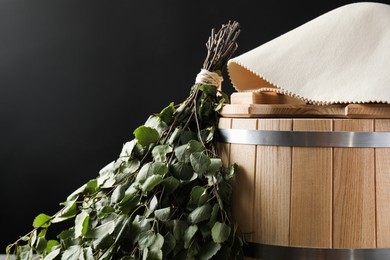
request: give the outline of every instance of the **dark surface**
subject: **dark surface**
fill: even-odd
[[[242,31],[238,41],[239,48],[235,56],[248,51],[322,14],[348,2],[315,1],[295,2],[286,7],[285,1],[84,1],[1,0],[0,5],[0,194],[2,202],[0,213],[1,234],[0,239],[0,252],[4,252],[5,246],[31,230],[32,219],[39,213],[53,214],[60,208],[59,203],[65,200],[66,196],[90,179],[94,178],[102,167],[116,159],[124,143],[133,138],[133,130],[144,122],[150,114],[158,112],[170,102],[179,103],[185,99],[206,55],[205,43],[213,27],[219,29],[222,23],[236,19],[241,25]],[[222,87],[229,94],[234,90],[226,76]],[[54,234],[60,227],[53,229]]]

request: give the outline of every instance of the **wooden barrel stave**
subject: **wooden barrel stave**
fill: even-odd
[[[233,184],[234,191],[232,201],[233,216],[243,233],[249,233],[246,237],[249,242],[271,245],[310,248],[383,248],[390,247],[390,222],[388,215],[390,208],[390,148],[351,148],[285,147],[233,144],[225,144],[221,147],[225,154],[224,164],[236,162],[240,165],[238,173]],[[390,132],[390,119],[340,119],[318,118],[247,118],[221,118],[220,128],[271,130],[318,131],[363,131],[367,132],[378,131]]]

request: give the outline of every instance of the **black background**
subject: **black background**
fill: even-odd
[[[171,102],[179,103],[185,99],[201,67],[206,54],[205,44],[212,28],[220,29],[221,24],[233,19],[240,23],[242,32],[238,40],[239,48],[234,56],[248,51],[328,11],[353,1],[242,1],[166,1],[156,0],[128,1],[18,0],[0,0],[0,186],[0,253],[5,251],[5,246],[31,230],[32,219],[40,213],[53,214],[60,208],[59,203],[65,200],[67,195],[90,179],[95,178],[102,167],[116,159],[124,143],[133,139],[133,130],[144,122],[150,114],[158,112]],[[226,76],[222,89],[229,94],[234,90]]]

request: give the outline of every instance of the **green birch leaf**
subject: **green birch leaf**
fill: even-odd
[[[175,148],[174,150],[176,158],[181,162],[185,162],[186,163],[190,162],[190,155],[196,152],[200,152],[204,151],[204,148],[201,142],[195,140],[191,140],[187,143],[182,145]]]
[[[119,243],[117,242],[126,237],[128,237],[128,233],[130,229],[130,217],[124,214],[118,214],[116,218],[115,219],[115,228],[113,232],[114,244],[118,244]]]
[[[174,117],[173,116],[175,111],[174,104],[172,101],[171,103],[160,112],[158,116],[159,116],[162,121],[169,125],[173,122]]]
[[[57,255],[58,257],[61,251],[61,248],[56,248],[56,249],[52,251],[44,257],[44,260],[53,260],[57,258]]]
[[[203,84],[204,85],[202,85],[198,88],[205,93],[207,95],[213,97],[215,97],[217,93],[217,88],[215,86]]]
[[[125,196],[132,195],[136,195],[139,190],[136,186],[137,186],[136,183],[134,183],[128,187],[125,192]]]
[[[212,237],[214,242],[217,243],[222,243],[226,241],[230,235],[231,229],[227,224],[216,221],[211,231]]]
[[[195,153],[196,152],[200,152],[204,151],[204,147],[202,143],[198,141],[194,140],[190,140],[187,145],[188,147],[187,149],[189,154]]]
[[[214,109],[214,111],[218,112],[222,109],[226,102],[226,100],[227,99],[223,98],[218,102],[220,103],[215,104]]]
[[[156,233],[155,235],[155,239],[151,245],[150,246],[151,251],[157,251],[159,250],[163,247],[164,243],[164,238],[160,233]]]
[[[225,168],[223,169],[224,175],[224,179],[228,181],[229,180],[234,177],[235,173],[236,173],[238,168],[238,164],[235,163],[231,165],[227,168]]]
[[[219,207],[218,203],[215,203],[212,209],[212,211],[210,219],[208,225],[209,228],[212,228],[214,225],[217,219],[217,218],[219,211]]]
[[[90,217],[88,213],[84,211],[83,211],[77,215],[75,219],[75,237],[77,238],[86,234],[88,230]]]
[[[90,246],[86,248],[85,247],[83,251],[85,260],[95,260],[95,257],[94,257],[92,248]]]
[[[142,255],[142,260],[148,260],[149,254],[149,249],[147,248],[142,249],[144,250],[141,249],[140,251],[142,252],[141,257]]]
[[[187,249],[188,249],[190,245],[190,243],[194,236],[198,230],[198,226],[196,225],[191,225],[185,230],[184,235],[184,243],[185,241],[184,248]]]
[[[28,245],[24,245],[19,247],[18,253],[16,257],[16,259],[27,260],[32,260],[33,258],[33,249]]]
[[[159,175],[154,175],[149,177],[148,177],[145,181],[141,188],[143,191],[148,192],[150,191],[159,184],[163,181],[163,177]]]
[[[112,179],[114,175],[114,171],[103,171],[103,174],[100,174],[98,178],[97,176],[97,185],[98,187],[102,187],[108,179]],[[78,198],[74,196],[70,196],[66,199],[69,200],[74,200]]]
[[[208,203],[197,208],[191,212],[188,216],[188,221],[193,224],[196,224],[202,221],[209,219],[211,215],[211,211],[212,209],[210,205]]]
[[[112,247],[111,247],[114,242],[114,241],[113,237],[109,235],[105,235],[94,239],[92,242],[92,246],[94,249],[98,251],[102,249],[106,250],[105,253],[105,255],[107,255],[111,254],[112,250]],[[101,259],[105,259],[103,256],[99,258]],[[109,259],[108,257],[107,259]]]
[[[38,237],[42,237],[46,236],[47,230],[47,228],[44,228],[40,230],[38,236]]]
[[[204,175],[207,171],[211,163],[211,161],[209,157],[202,152],[195,152],[190,155],[190,159],[191,165],[195,172],[200,175]]]
[[[12,254],[11,251],[14,246],[13,244],[8,244],[6,247],[6,255],[11,255]]]
[[[26,242],[30,240],[30,236],[29,235],[25,235],[21,237],[20,236],[20,240]],[[35,232],[36,235],[36,230],[32,232]]]
[[[186,145],[187,144],[192,140],[196,140],[197,138],[197,134],[193,131],[182,131],[181,135],[180,136],[180,141],[181,143]]]
[[[83,185],[70,194],[67,198],[68,201],[75,200],[79,197],[78,196],[84,192],[87,186],[87,184],[85,184]]]
[[[56,240],[49,240],[47,241],[46,250],[45,248],[46,252],[50,252],[54,249],[56,248],[54,247],[59,245],[59,242]]]
[[[38,237],[45,237],[47,232],[47,228],[43,228],[45,229],[41,229],[38,235]]]
[[[148,178],[153,175],[159,175],[163,176],[164,175],[168,172],[168,168],[164,163],[160,162],[149,162],[143,166],[137,175],[136,180],[136,182],[138,182],[141,184],[143,184],[147,178]]]
[[[99,175],[102,176],[106,175],[115,171],[114,170],[115,161],[112,161],[112,162],[108,164],[99,171]],[[77,191],[76,189],[75,193]]]
[[[159,209],[154,212],[156,218],[161,221],[167,221],[169,218],[171,213],[171,209],[170,207],[166,207],[166,208]]]
[[[153,162],[149,170],[150,172],[151,170],[151,174],[149,174],[149,176],[153,174],[155,175],[159,175],[164,176],[168,171],[168,167],[164,164],[166,163],[158,162]]]
[[[199,257],[199,260],[206,260],[210,259],[220,250],[221,246],[221,245],[212,241],[206,244],[206,245],[202,247],[198,257]]]
[[[74,238],[74,231],[70,229],[66,229],[68,230],[64,230],[57,235],[57,238],[62,240],[66,240],[69,239]]]
[[[136,129],[134,132],[135,137],[138,141],[143,147],[148,146],[153,143],[157,143],[158,139],[159,141],[160,136],[157,130],[153,128],[146,126],[141,126],[137,128]]]
[[[114,243],[110,244],[110,242],[103,241],[107,244],[103,245],[105,246],[100,248],[105,250],[104,251],[102,250],[104,253],[103,255],[99,256],[98,260],[108,260],[112,259],[114,247]]]
[[[150,162],[145,164],[141,167],[141,168],[138,174],[137,173],[136,182],[142,183],[141,184],[151,175],[151,171],[149,171],[150,168],[152,164],[152,162]]]
[[[168,144],[173,145],[175,142],[180,136],[182,132],[182,129],[180,128],[176,128],[172,134],[171,135],[168,141]]]
[[[164,244],[162,249],[164,254],[164,255],[168,255],[176,246],[176,240],[172,233],[168,232],[164,237]]]
[[[222,167],[222,160],[219,158],[214,158],[210,159],[210,164],[206,175],[215,175],[217,171],[218,172]]]
[[[136,215],[131,225],[131,233],[130,231],[132,241],[135,243],[138,242],[140,234],[143,232],[145,232],[151,229],[151,225],[150,223],[151,219],[147,219],[138,215]]]
[[[111,196],[111,204],[113,204],[117,203],[121,200],[122,200],[125,195],[125,187],[122,185],[120,185],[116,187],[113,192]]]
[[[80,240],[74,238],[74,230],[73,228],[69,228],[71,229],[64,230],[58,235],[57,236],[58,239],[60,239],[61,245],[62,250],[64,250],[72,245],[74,245],[78,243],[76,242]]]
[[[31,234],[30,245],[35,245],[36,240],[37,241],[38,236],[38,232],[37,230],[39,229],[34,229],[36,230],[33,230]],[[26,241],[28,241],[27,239]]]
[[[171,166],[170,170],[173,176],[177,179],[186,181],[191,179],[194,173],[194,172],[191,166],[186,163],[182,162],[177,162]]]
[[[51,216],[49,216],[43,213],[42,213],[35,217],[35,218],[33,222],[33,227],[36,228],[41,228],[39,227],[45,228],[49,227],[51,223]]]
[[[125,164],[121,167],[121,171],[125,174],[128,175],[136,172],[140,166],[140,161],[137,159],[131,159],[124,163]]]
[[[79,245],[73,245],[66,249],[62,255],[61,260],[78,260],[82,259],[83,255],[83,251],[81,246]]]
[[[186,222],[182,220],[178,220],[176,219],[172,221],[173,230],[173,234],[176,240],[181,240],[183,239],[184,233],[188,226]]]
[[[121,152],[119,156],[119,157],[123,158],[122,157],[130,158],[132,155],[134,148],[136,144],[136,142],[137,141],[134,140],[130,141],[124,144]]]
[[[200,246],[199,245],[198,240],[194,239],[190,242],[189,247],[187,250],[187,258],[190,259],[198,259],[198,257],[197,257],[200,250]],[[201,242],[200,240],[199,242]]]
[[[187,208],[191,210],[195,209],[197,207],[202,205],[206,203],[209,197],[208,196],[207,191],[204,187],[198,186],[196,186],[192,188],[190,196],[190,199],[187,205]]]
[[[92,229],[87,232],[85,236],[88,238],[100,238],[106,236],[111,235],[115,228],[115,223],[114,219]]]
[[[204,175],[207,171],[211,163],[210,157],[209,157],[202,152],[193,152],[190,157],[191,165],[195,172],[199,174],[200,175]]]
[[[232,192],[232,188],[230,184],[227,182],[220,182],[218,185],[219,191],[218,189],[218,193],[220,197],[223,202],[222,205],[224,204],[226,205],[230,205],[230,200]],[[221,208],[223,209],[222,206]]]
[[[162,135],[162,133],[168,129],[168,124],[161,120],[161,118],[157,115],[151,115],[147,120],[145,123],[145,126],[148,127],[155,129],[160,134],[158,135]]]
[[[66,206],[59,212],[59,213],[55,215],[51,222],[54,223],[56,223],[61,222],[74,217],[78,212],[76,201],[76,200],[73,201],[66,201],[66,202],[62,204]]]
[[[113,173],[111,173],[107,175],[103,183],[100,187],[103,188],[110,188],[114,187],[114,186],[116,183],[116,175]]]
[[[186,145],[182,145],[175,148],[174,151],[175,155],[179,162],[186,162],[186,155],[187,145],[185,144]]]
[[[139,237],[138,244],[141,250],[142,249],[147,248],[151,246],[154,242],[156,238],[156,234],[151,230],[150,230],[140,233]]]
[[[45,249],[47,245],[47,241],[45,237],[39,237],[37,240],[37,242],[35,246],[35,250],[39,253],[42,254]]]
[[[203,129],[200,131],[200,135],[204,143],[207,143],[213,140],[215,129],[214,127],[209,127],[205,129]]]
[[[85,187],[84,193],[91,194],[96,192],[98,188],[97,181],[96,179],[93,179],[88,181]]]
[[[121,201],[119,203],[120,207],[121,206],[123,205],[136,196],[137,190],[133,189],[135,190],[129,190],[129,192],[127,195],[125,192],[125,195]],[[115,208],[110,207],[110,212],[114,211],[114,209]],[[112,208],[113,210],[111,210]]]
[[[148,255],[146,259],[149,260],[161,260],[163,259],[163,255],[162,250],[158,249],[159,250],[150,250],[148,251]]]
[[[153,197],[150,202],[145,215],[147,216],[145,217],[149,217],[155,210],[158,205],[158,201],[156,196],[153,196]]]
[[[168,145],[158,145],[154,147],[152,151],[152,155],[155,161],[160,162],[166,162],[167,160],[167,154],[171,153],[174,150]]]
[[[116,211],[115,210],[113,207],[109,206],[104,206],[100,209],[99,210],[97,215],[99,219],[105,218],[106,217],[112,213]],[[84,233],[83,235],[85,235]]]
[[[140,201],[140,197],[139,195],[133,196],[135,195],[129,195],[129,196],[124,198],[124,200],[123,200],[119,203],[120,209],[121,210],[123,214],[127,214],[138,205],[139,205]]]
[[[170,176],[166,178],[165,177],[162,183],[163,187],[164,185],[165,191],[168,195],[169,194],[175,191],[180,185],[180,181],[174,177],[172,176]]]

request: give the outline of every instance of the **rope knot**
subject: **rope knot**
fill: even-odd
[[[205,69],[201,69],[201,71],[197,74],[195,82],[197,84],[211,85],[216,87],[219,89],[221,89],[221,84],[223,80],[223,77],[218,74],[214,72],[211,72]]]

